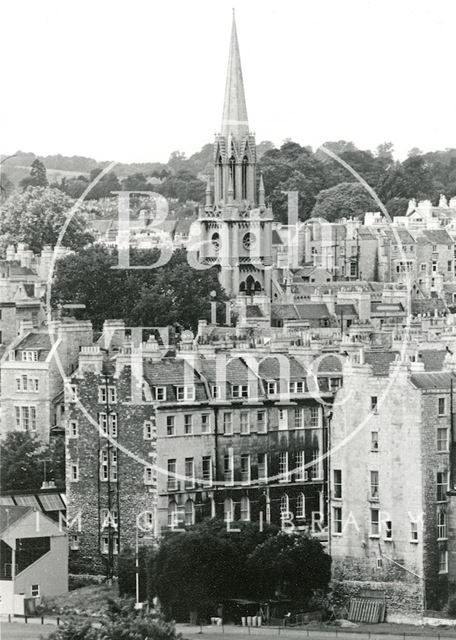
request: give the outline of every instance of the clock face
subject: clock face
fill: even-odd
[[[247,250],[251,249],[251,248],[255,247],[257,240],[255,234],[249,232],[244,235],[242,243],[243,243],[243,247]]]
[[[220,249],[220,236],[218,232],[216,232],[212,235],[211,240],[211,242],[216,252],[217,250],[217,253]]]

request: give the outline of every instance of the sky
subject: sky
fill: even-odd
[[[2,3],[2,98],[0,102],[0,152],[32,151],[38,154],[80,155],[123,162],[167,161],[171,152],[178,149],[190,155],[212,140],[220,125],[231,24],[231,8],[235,7],[250,127],[258,141],[270,140],[279,146],[286,137],[315,148],[327,140],[351,140],[360,148],[372,148],[385,141],[393,142],[397,158],[403,158],[413,146],[426,151],[456,146],[456,99],[454,30],[456,11],[455,0],[261,0],[127,0],[17,0]]]

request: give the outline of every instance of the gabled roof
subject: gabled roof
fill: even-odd
[[[434,244],[439,244],[448,245],[453,244],[453,240],[449,234],[445,229],[426,229],[421,232],[421,234],[429,243]],[[420,241],[421,236],[417,239]]]
[[[34,509],[30,507],[18,506],[0,505],[0,536],[13,524],[21,519]]]
[[[15,348],[17,350],[34,350],[48,352],[51,350],[52,346],[50,337],[47,332],[31,332],[25,336],[23,340],[18,343]]]

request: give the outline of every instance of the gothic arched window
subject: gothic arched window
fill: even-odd
[[[247,184],[248,170],[247,172],[248,164],[248,159],[245,155],[242,162],[242,199],[246,200],[247,198]]]
[[[235,157],[231,155],[230,161],[229,159],[230,173],[232,183],[234,198],[236,198],[236,164]]]

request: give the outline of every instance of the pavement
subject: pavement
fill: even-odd
[[[35,622],[26,624],[22,622],[18,622],[14,621],[10,623],[2,620],[0,624],[1,640],[40,640],[40,638],[47,638],[51,632],[56,629],[56,624],[46,624],[42,625]]]

